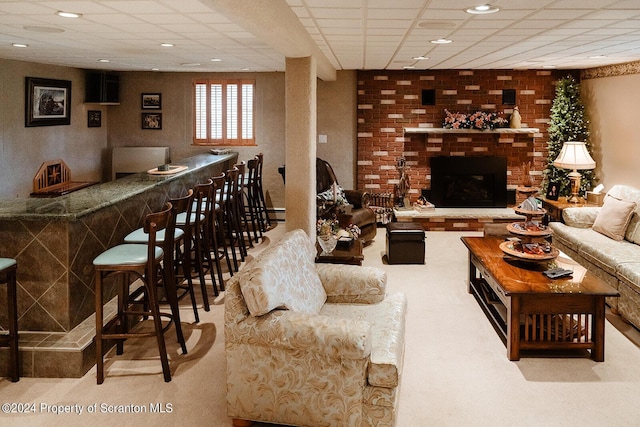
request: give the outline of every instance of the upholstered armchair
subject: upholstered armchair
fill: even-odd
[[[234,419],[234,425],[246,425],[247,420],[301,426],[394,426],[395,422],[403,360],[406,299],[403,293],[385,295],[386,274],[378,268],[347,265],[314,264],[315,246],[301,229],[286,233],[283,239],[266,249],[229,280],[225,296],[225,336],[228,415]]]

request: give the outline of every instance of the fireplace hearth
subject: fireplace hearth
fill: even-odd
[[[437,207],[469,207],[478,208],[485,207],[490,208],[507,206],[507,157],[455,157],[439,156],[431,158],[431,182],[430,201]]]

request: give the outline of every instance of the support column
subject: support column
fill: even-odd
[[[286,177],[285,193],[286,227],[287,231],[300,228],[304,230],[315,243],[316,232],[315,228],[316,218],[316,155],[317,99],[317,79],[316,62],[312,56],[302,58],[286,58],[285,89],[286,93],[285,114],[286,120],[285,143]]]

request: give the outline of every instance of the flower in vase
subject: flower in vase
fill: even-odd
[[[338,221],[335,219],[318,219],[316,226],[318,236],[337,235],[340,229]]]

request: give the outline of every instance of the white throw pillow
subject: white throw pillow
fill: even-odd
[[[604,203],[592,227],[593,230],[598,232],[615,240],[619,241],[624,240],[626,229],[636,206],[636,202],[630,202],[619,199],[608,194],[605,198]]]
[[[302,313],[315,314],[319,313],[327,298],[326,293],[315,268],[315,248],[303,230],[295,230],[286,234],[283,239],[264,251],[241,270],[238,277],[241,290],[248,308],[252,316],[260,316],[266,314],[275,309],[286,309]]]

